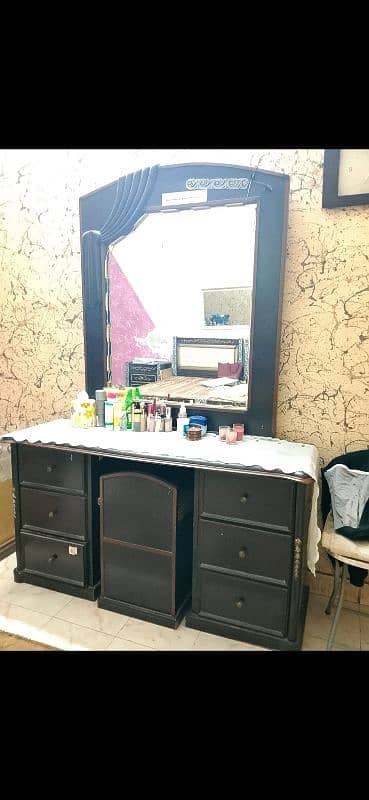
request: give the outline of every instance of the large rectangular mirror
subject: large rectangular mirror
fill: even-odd
[[[183,208],[173,213],[159,212],[144,216],[128,235],[109,246],[106,259],[108,323],[111,360],[111,380],[114,385],[138,385],[143,397],[180,401],[246,410],[248,401],[250,338],[253,298],[256,218],[257,205],[241,203],[233,205],[215,205],[189,209]]]
[[[177,165],[146,167],[80,198],[81,245],[86,377],[86,388],[90,395],[108,383],[139,386],[144,398],[163,398],[173,405],[175,414],[181,400],[191,404],[192,413],[206,411],[209,430],[234,421],[244,422],[249,433],[274,436],[280,329],[280,303],[283,278],[289,187],[289,176],[236,165],[190,163]]]

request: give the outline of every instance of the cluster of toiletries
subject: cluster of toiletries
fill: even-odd
[[[107,387],[96,391],[94,399],[89,398],[87,392],[80,392],[71,407],[71,422],[74,427],[90,428],[95,426],[104,427],[109,430],[131,430],[135,432],[172,432],[172,424],[171,407],[164,402],[157,403],[155,399],[150,401],[143,400],[138,387],[121,388],[115,387]],[[188,416],[184,402],[181,402],[177,419],[177,432],[180,437],[184,437],[191,441],[198,441],[207,434],[207,418],[199,415]],[[244,439],[244,425],[238,423],[231,426],[219,426],[219,440],[228,444],[233,444]]]

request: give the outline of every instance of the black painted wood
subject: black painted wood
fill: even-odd
[[[243,476],[200,471],[196,471],[194,503],[194,540],[192,594],[192,609],[186,616],[186,625],[197,629],[278,649],[300,649],[303,633],[308,592],[304,585],[308,528],[312,496],[313,481],[296,482],[277,475],[250,475],[247,470]],[[237,501],[248,482],[250,505],[249,515],[239,519],[234,512]],[[240,503],[246,508],[249,503]]]
[[[21,503],[21,520],[22,528],[30,530],[39,530],[43,532],[83,540],[87,538],[86,519],[86,498],[74,495],[60,494],[62,493],[20,487]]]
[[[193,496],[190,490],[180,485],[176,486],[153,475],[132,471],[123,471],[108,475],[103,475],[100,480],[100,520],[102,600],[118,602],[161,614],[171,615],[178,625],[178,610],[191,591],[192,525]]]
[[[250,527],[236,525],[222,522],[200,520],[199,524],[198,543],[198,557],[200,567],[214,566],[223,568],[233,572],[237,572],[271,579],[285,587],[289,584],[291,561],[292,542],[290,536],[281,535],[274,531],[269,532]]]
[[[37,449],[30,445],[23,445],[19,454],[19,479],[21,484],[42,486],[84,493],[85,489],[84,458],[81,454],[41,448]]]
[[[208,181],[217,178],[217,188],[208,188],[208,205],[216,203],[244,202],[257,204],[257,220],[255,274],[251,333],[249,406],[247,411],[236,414],[229,410],[214,409],[208,416],[208,428],[214,431],[219,424],[242,420],[251,435],[273,435],[275,430],[275,407],[279,353],[280,317],[280,302],[283,276],[289,189],[289,176],[241,166],[203,163],[199,164],[192,163],[157,167],[131,174],[80,198],[80,217],[86,377],[86,388],[91,396],[107,382],[107,324],[105,304],[106,287],[104,273],[104,265],[108,244],[129,233],[140,217],[161,211],[161,196],[163,192],[184,191],[194,177]],[[234,188],[225,178],[245,182],[244,188]],[[191,206],[172,206],[179,212]]]
[[[263,477],[246,474],[239,476],[220,473],[202,472],[200,478],[200,513],[203,518],[207,517],[228,519],[287,532],[292,530],[294,516],[295,488],[293,482],[285,481],[279,481],[271,477]]]
[[[100,589],[100,577],[98,523],[98,479],[92,468],[93,457],[77,453],[70,449],[23,444],[11,444],[12,469],[17,566],[14,572],[14,580],[61,591],[92,600],[96,599]]]
[[[23,552],[24,571],[48,577],[56,581],[62,580],[84,586],[86,582],[86,545],[64,539],[39,535],[21,531],[21,545]]]
[[[130,461],[118,456],[105,458],[92,453],[82,455],[85,493],[82,497],[73,489],[20,484],[19,467],[25,446],[36,454],[38,464],[41,450],[45,459],[67,453],[70,448],[12,444],[12,466],[17,562],[14,579],[93,600],[99,595],[100,570],[98,557],[99,537],[99,479],[106,481],[113,467],[117,477],[116,491],[110,493],[108,518],[113,514],[111,531],[117,538],[101,537],[103,587],[98,606],[174,628],[178,625],[190,601],[192,564],[192,600],[186,619],[187,626],[271,648],[291,650],[301,649],[308,591],[304,584],[306,549],[313,483],[310,479],[297,481],[278,474],[268,475],[247,470],[235,474],[219,469],[201,469],[143,462],[139,457]],[[20,525],[25,518],[24,497],[32,497],[32,512],[37,513],[37,498],[41,510],[50,496],[72,506],[76,502],[86,506],[87,539],[82,542],[57,532],[26,529]],[[155,511],[155,539],[148,539],[150,514],[155,503],[155,494],[142,488],[148,485],[157,487],[166,481],[168,487]],[[240,517],[235,512],[236,501],[247,488],[250,501],[247,513]],[[132,522],[130,542],[120,537],[122,520],[127,531],[127,508]],[[171,520],[173,528],[171,537],[160,538]],[[136,510],[139,505],[141,524],[137,524]],[[166,525],[160,527],[160,507]],[[135,481],[134,476],[138,471],[142,478]],[[127,480],[126,492],[121,480]],[[124,497],[130,499],[125,508]]]
[[[287,601],[288,597],[286,589],[274,585],[239,577],[222,572],[200,568],[200,581],[201,591],[200,614],[221,618],[225,621],[235,622],[239,625],[256,627],[266,632],[273,631],[280,635],[285,634],[287,626]]]

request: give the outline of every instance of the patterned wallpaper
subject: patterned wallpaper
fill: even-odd
[[[277,435],[291,440],[315,443],[324,462],[342,451],[369,445],[369,337],[368,314],[369,288],[369,206],[341,209],[321,210],[323,150],[200,150],[2,150],[0,156],[0,430],[4,431],[68,414],[71,399],[84,385],[83,331],[80,268],[78,202],[80,196],[126,173],[151,164],[208,161],[241,164],[288,173],[291,177],[291,190],[282,325],[277,426]]]

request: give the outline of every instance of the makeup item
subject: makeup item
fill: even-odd
[[[172,424],[171,409],[168,405],[166,408],[165,421],[165,432],[172,432]]]
[[[227,432],[230,430],[230,426],[219,426],[219,440],[225,442],[227,437]]]
[[[106,393],[104,389],[100,390],[96,390],[95,394],[96,412],[96,425],[100,427],[104,427],[105,423],[105,405],[104,405],[106,398]]]
[[[184,425],[189,424],[189,420],[187,416],[186,408],[183,401],[181,403],[177,419],[177,432],[181,438],[184,434]]]
[[[95,399],[88,398],[88,394],[85,392],[80,392],[77,396],[76,400],[71,404],[71,422],[73,427],[86,428],[90,428],[95,426],[96,418],[96,408]]]
[[[236,431],[237,435],[237,441],[241,441],[243,440],[244,432],[244,424],[238,423],[237,424],[233,424],[233,430]]]
[[[116,401],[116,397],[115,393],[108,392],[107,399],[104,404],[105,429],[113,430],[114,426],[114,405]]]
[[[207,418],[199,415],[200,416],[190,416],[189,421],[190,428],[194,425],[198,426],[200,427],[202,432],[202,436],[205,436],[207,432]]]
[[[191,441],[197,441],[201,440],[202,436],[202,430],[200,426],[197,426],[193,425],[188,427],[188,440]]]
[[[114,430],[121,430],[121,421],[123,416],[125,416],[125,412],[122,399],[117,398],[114,403],[113,408],[113,426]]]
[[[135,402],[132,406],[132,430],[135,432],[140,432],[141,430],[141,407],[139,402]]]
[[[147,416],[145,402],[142,401],[140,404],[141,414],[141,429],[140,427],[141,432],[145,432],[147,428]]]
[[[229,444],[236,444],[237,442],[237,431],[231,428],[229,428],[226,434],[226,443]]]

